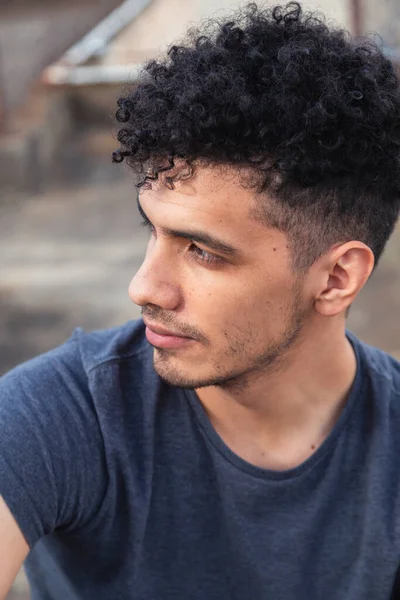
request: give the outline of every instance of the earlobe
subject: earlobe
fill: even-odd
[[[316,310],[320,315],[330,317],[335,316],[341,312],[335,305],[334,299],[331,296],[330,292],[326,293],[322,293],[316,300],[314,305]]]

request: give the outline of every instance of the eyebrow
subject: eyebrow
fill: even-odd
[[[243,253],[241,251],[217,237],[201,231],[195,230],[177,230],[169,228],[161,227],[161,230],[165,235],[186,239],[203,244],[214,251],[236,258],[240,257]],[[137,204],[140,215],[144,220],[152,225],[151,222],[145,213],[141,205],[138,196],[137,199]]]

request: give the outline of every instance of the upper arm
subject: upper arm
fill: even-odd
[[[20,548],[22,534],[30,549],[41,539],[59,529],[65,532],[84,526],[96,512],[104,496],[106,480],[104,476],[105,465],[99,429],[92,406],[88,388],[80,369],[74,344],[68,343],[62,347],[22,365],[0,378],[0,494],[4,501],[0,517],[4,521],[0,526],[0,540],[3,533],[8,540],[5,548],[3,539],[0,548],[0,572],[3,568],[3,553],[7,551],[7,544],[15,549],[15,557],[21,557]],[[10,560],[8,580],[14,575],[18,558]],[[19,526],[11,525],[10,513]]]
[[[1,567],[0,572],[0,600],[5,600],[6,597],[19,570],[29,551],[29,547],[14,518],[1,496],[0,497],[0,563]]]

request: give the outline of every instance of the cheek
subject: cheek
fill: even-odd
[[[184,300],[184,313],[183,320],[198,326],[206,335],[215,334],[215,331],[222,328],[225,322],[232,320],[232,314],[238,311],[238,307],[241,303],[241,297],[240,288],[233,282],[227,281],[217,277],[214,278],[201,276],[197,278],[195,283],[191,282],[191,285],[187,285],[186,289],[183,294]]]
[[[201,277],[197,282],[189,287],[186,295],[185,312],[188,320],[193,320],[206,332],[218,330],[228,331],[232,328],[251,326],[253,323],[262,329],[264,324],[281,319],[280,315],[287,306],[287,291],[280,280],[274,282],[262,280],[261,276],[244,279],[233,274],[229,277],[216,276],[212,278]]]

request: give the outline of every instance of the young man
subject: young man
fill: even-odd
[[[10,372],[0,383],[0,595],[3,599],[24,557],[34,599],[236,600],[344,600],[387,600],[394,596],[400,557],[400,364],[382,351],[365,345],[345,329],[348,309],[372,273],[393,230],[400,208],[400,89],[392,65],[371,42],[352,40],[348,35],[302,13],[297,3],[265,12],[252,5],[227,23],[214,22],[205,33],[192,32],[185,45],[172,47],[166,59],[149,63],[138,86],[118,104],[120,150],[113,156],[115,161],[127,160],[139,177],[139,209],[151,233],[146,256],[130,287],[130,299],[142,307],[143,319],[111,330],[86,334],[79,330],[65,345]]]

